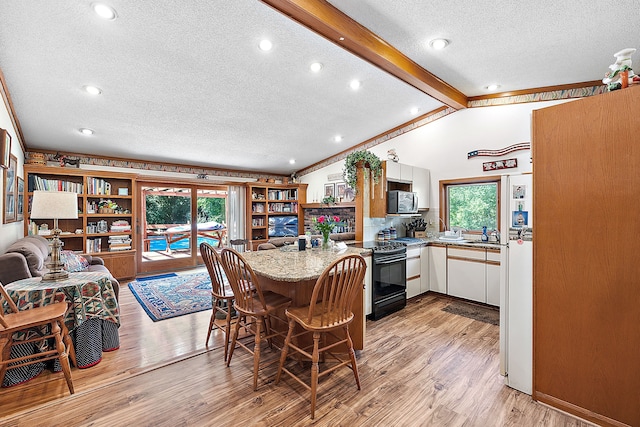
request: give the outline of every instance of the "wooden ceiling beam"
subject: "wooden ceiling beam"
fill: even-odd
[[[467,108],[467,96],[415,63],[401,52],[369,30],[324,0],[260,0],[264,3],[357,56],[365,60],[434,98],[455,109]]]

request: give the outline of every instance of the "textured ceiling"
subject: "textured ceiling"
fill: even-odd
[[[108,0],[118,13],[116,21],[104,21],[92,13],[90,1],[54,0],[3,0],[0,4],[0,63],[28,149],[54,150],[204,166],[287,174],[312,164],[413,119],[408,109],[418,106],[421,115],[443,104],[349,53],[259,1],[151,0],[142,1]],[[504,91],[601,79],[617,50],[640,45],[637,31],[619,30],[640,28],[640,14],[625,11],[637,10],[637,0],[624,0],[613,5],[539,1],[530,5],[506,1],[444,2],[369,0],[348,1],[334,0],[329,2],[380,36],[417,63],[468,96],[485,94],[482,87],[496,81]],[[425,46],[436,35],[453,41],[447,49],[436,53]],[[262,38],[271,38],[275,48],[266,54],[256,47]],[[81,86],[92,84],[104,90],[100,96],[89,96]],[[320,74],[311,73],[308,66],[316,60],[325,64]],[[353,92],[348,85],[353,78],[362,81],[362,89]],[[96,133],[88,138],[77,131],[83,127],[94,129]],[[337,134],[345,136],[340,144],[331,140]]]

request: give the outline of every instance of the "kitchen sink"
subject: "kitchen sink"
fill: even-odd
[[[464,239],[463,237],[455,236],[440,236],[438,240],[449,242],[466,243],[470,241]]]

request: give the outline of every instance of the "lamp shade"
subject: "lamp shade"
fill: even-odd
[[[43,191],[35,190],[33,195],[30,218],[35,219],[73,219],[78,218],[77,193],[60,191]]]

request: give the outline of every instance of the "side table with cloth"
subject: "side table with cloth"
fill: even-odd
[[[102,358],[102,352],[119,349],[119,338],[118,329],[120,325],[119,307],[109,276],[104,273],[90,272],[69,273],[69,278],[65,280],[43,282],[41,276],[21,280],[5,285],[5,288],[20,310],[65,301],[72,304],[65,318],[65,323],[70,332],[75,348],[78,368],[88,368],[100,362]],[[2,385],[6,387],[24,382],[38,375],[44,368],[44,364],[36,364],[25,367],[9,370]],[[12,350],[25,354],[31,354],[38,349],[28,345],[15,345]],[[7,313],[8,307],[1,307]],[[60,366],[54,366],[54,370],[58,370]]]

